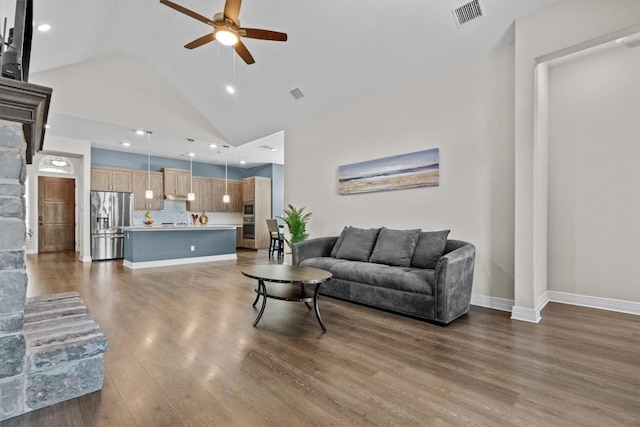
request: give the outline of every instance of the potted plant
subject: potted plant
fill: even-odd
[[[306,240],[309,236],[306,230],[306,225],[312,213],[304,213],[304,207],[297,209],[292,205],[290,203],[285,210],[282,218],[286,224],[290,235],[289,239],[284,238],[289,246],[295,243]]]

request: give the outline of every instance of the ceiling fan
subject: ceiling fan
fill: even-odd
[[[241,4],[241,0],[226,0],[224,12],[216,13],[211,20],[206,17],[168,0],[160,0],[160,3],[213,27],[213,32],[205,35],[183,46],[188,49],[194,49],[212,41],[217,40],[221,43],[229,46],[233,45],[235,50],[242,59],[248,64],[253,64],[255,61],[251,54],[239,38],[243,37],[257,39],[277,41],[287,41],[287,34],[279,32],[261,29],[247,28],[242,28],[238,19]]]

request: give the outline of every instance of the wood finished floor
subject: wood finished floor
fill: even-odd
[[[509,313],[473,307],[469,313],[446,328],[325,297],[319,302],[328,333],[322,333],[313,313],[302,304],[269,300],[258,328],[250,326],[258,311],[252,306],[254,281],[239,274],[242,266],[270,263],[265,252],[240,252],[238,261],[130,271],[116,261],[79,263],[75,254],[28,255],[29,296],[77,290],[109,339],[110,349],[105,358],[105,383],[102,391],[2,422],[0,426],[307,426],[368,425],[477,426],[497,425],[532,426],[640,426],[640,323],[637,316],[551,303],[544,309],[542,322],[537,325],[509,320]]]

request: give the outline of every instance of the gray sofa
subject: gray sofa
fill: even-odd
[[[317,238],[292,244],[293,264],[319,268],[330,271],[334,279],[322,285],[321,294],[330,296],[430,321],[444,326],[468,312],[470,304],[475,256],[475,246],[467,242],[447,239],[449,231],[425,232],[418,230],[363,229],[354,227],[345,227],[340,236]]]

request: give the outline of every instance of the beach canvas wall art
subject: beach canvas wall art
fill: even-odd
[[[340,195],[393,190],[439,185],[439,148],[427,150],[346,165],[339,167],[339,178],[338,189]]]

